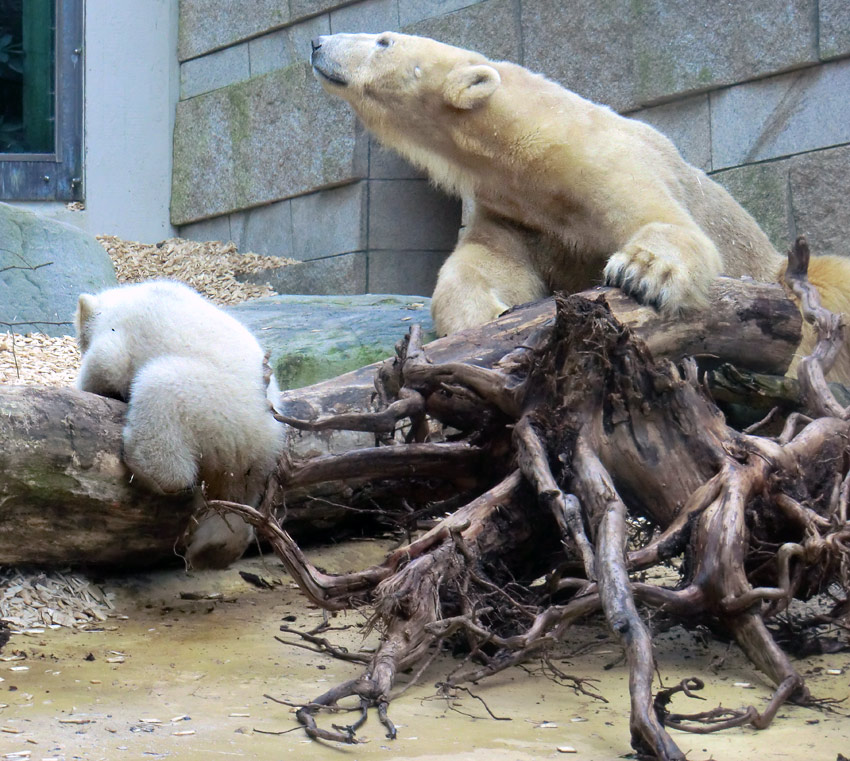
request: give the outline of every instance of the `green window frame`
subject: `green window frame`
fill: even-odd
[[[82,201],[84,196],[82,171],[83,137],[83,0],[22,0],[19,5],[22,19],[20,37],[11,33],[0,34],[0,68],[13,78],[18,71],[21,81],[21,106],[23,117],[20,123],[7,124],[5,134],[0,135],[0,201]],[[7,11],[17,3],[7,0]]]

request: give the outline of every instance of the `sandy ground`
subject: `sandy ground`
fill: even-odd
[[[13,636],[2,655],[24,657],[0,662],[0,758],[71,760],[248,758],[253,759],[452,759],[458,761],[523,761],[541,758],[571,758],[601,761],[628,755],[628,672],[602,626],[579,627],[556,661],[566,673],[597,679],[607,705],[553,683],[537,672],[536,664],[508,671],[471,688],[503,722],[490,719],[480,702],[463,693],[450,701],[436,697],[434,685],[457,664],[448,655],[434,663],[421,681],[390,704],[390,715],[399,727],[399,738],[390,742],[374,715],[360,731],[361,745],[338,747],[308,740],[296,723],[293,710],[265,696],[299,704],[358,674],[358,667],[279,642],[281,624],[308,630],[322,621],[322,612],[306,604],[275,559],[254,557],[227,571],[188,574],[178,569],[104,580],[104,588],[114,594],[115,612],[100,631],[84,632],[62,629]],[[673,733],[689,759],[782,759],[830,761],[850,752],[850,717],[787,705],[768,731],[741,728],[706,736]],[[699,711],[718,705],[763,707],[771,692],[764,679],[733,649],[675,629],[657,640],[658,664],[666,685],[695,674],[706,678],[705,702],[676,698],[674,710]],[[816,696],[842,698],[850,694],[850,658],[844,655],[809,658],[798,665]],[[313,561],[330,570],[350,570],[376,559],[388,547],[377,542],[350,542],[309,552]],[[363,616],[350,613],[333,619],[334,627],[350,627],[327,635],[352,648],[363,644]],[[242,580],[241,569],[281,583],[263,591]],[[319,719],[323,724],[352,722],[356,714]],[[726,657],[716,675],[710,667]]]

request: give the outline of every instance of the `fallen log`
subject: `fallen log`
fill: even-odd
[[[192,512],[189,498],[152,495],[133,483],[120,458],[124,403],[74,390],[0,385],[0,560],[3,564],[149,566],[173,557]],[[417,490],[388,477],[380,481],[359,466],[329,481],[336,455],[376,445],[372,423],[359,432],[322,428],[321,418],[340,412],[365,413],[381,406],[374,383],[379,372],[392,375],[392,363],[378,363],[309,387],[282,392],[278,407],[286,419],[303,421],[290,437],[284,459],[290,467],[285,496],[276,507],[293,529],[323,530],[345,518],[371,511],[378,500],[391,502],[376,514],[387,513]],[[777,286],[722,279],[713,288],[711,309],[679,319],[668,319],[609,288],[588,291],[586,296],[602,299],[617,319],[645,340],[655,355],[677,359],[694,354],[711,364],[720,360],[762,372],[782,374],[789,365],[800,336],[800,313]],[[489,325],[430,343],[425,349],[431,362],[493,369],[508,355],[551,331],[555,313],[553,299],[515,309]],[[510,467],[507,461],[498,466],[491,456],[486,468],[473,466],[477,453],[469,447],[465,459],[443,455],[439,449],[422,449],[418,464],[405,463],[406,475],[415,477],[428,502],[449,504],[491,484],[497,473]],[[429,396],[429,409],[447,405],[445,393]],[[474,418],[482,412],[473,399],[466,409]],[[456,398],[450,405],[457,423],[462,423]],[[379,460],[375,466],[384,472],[387,463]],[[362,462],[370,461],[373,454],[361,454]]]
[[[778,285],[720,278],[711,287],[709,307],[699,312],[673,317],[663,315],[652,308],[641,305],[615,288],[595,288],[578,295],[593,299],[602,298],[617,320],[631,329],[647,346],[654,356],[677,360],[688,355],[704,360],[708,366],[725,362],[757,372],[781,375],[785,373],[800,342],[801,320],[799,312]],[[554,322],[556,302],[551,298],[513,309],[491,323],[431,342],[427,353],[433,362],[464,362],[490,368],[516,348],[523,346],[535,332]],[[286,391],[281,394],[281,406],[286,415],[303,420],[343,410],[366,409],[375,390],[375,374],[381,363],[376,363],[309,387]]]
[[[35,564],[47,566],[87,565],[142,566],[154,564],[174,555],[174,546],[186,526],[193,506],[190,496],[165,498],[132,485],[129,472],[121,459],[121,433],[126,405],[121,402],[68,388],[0,385],[0,565]]]

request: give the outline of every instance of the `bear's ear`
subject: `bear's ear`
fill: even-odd
[[[81,294],[78,299],[78,303],[74,321],[77,335],[81,342],[87,344],[88,332],[86,329],[97,309],[97,296],[90,294]],[[87,348],[84,345],[83,349]]]
[[[498,88],[501,82],[500,76],[496,68],[483,64],[467,64],[453,69],[446,78],[443,91],[445,101],[456,108],[468,110],[475,108],[484,103]]]

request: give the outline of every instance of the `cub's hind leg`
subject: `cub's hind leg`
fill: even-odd
[[[197,484],[199,449],[187,417],[198,412],[191,405],[187,406],[180,389],[191,383],[192,366],[189,360],[172,357],[163,357],[148,363],[139,371],[131,387],[126,421],[123,433],[124,460],[134,475],[147,487],[159,492],[172,493],[190,489]]]

